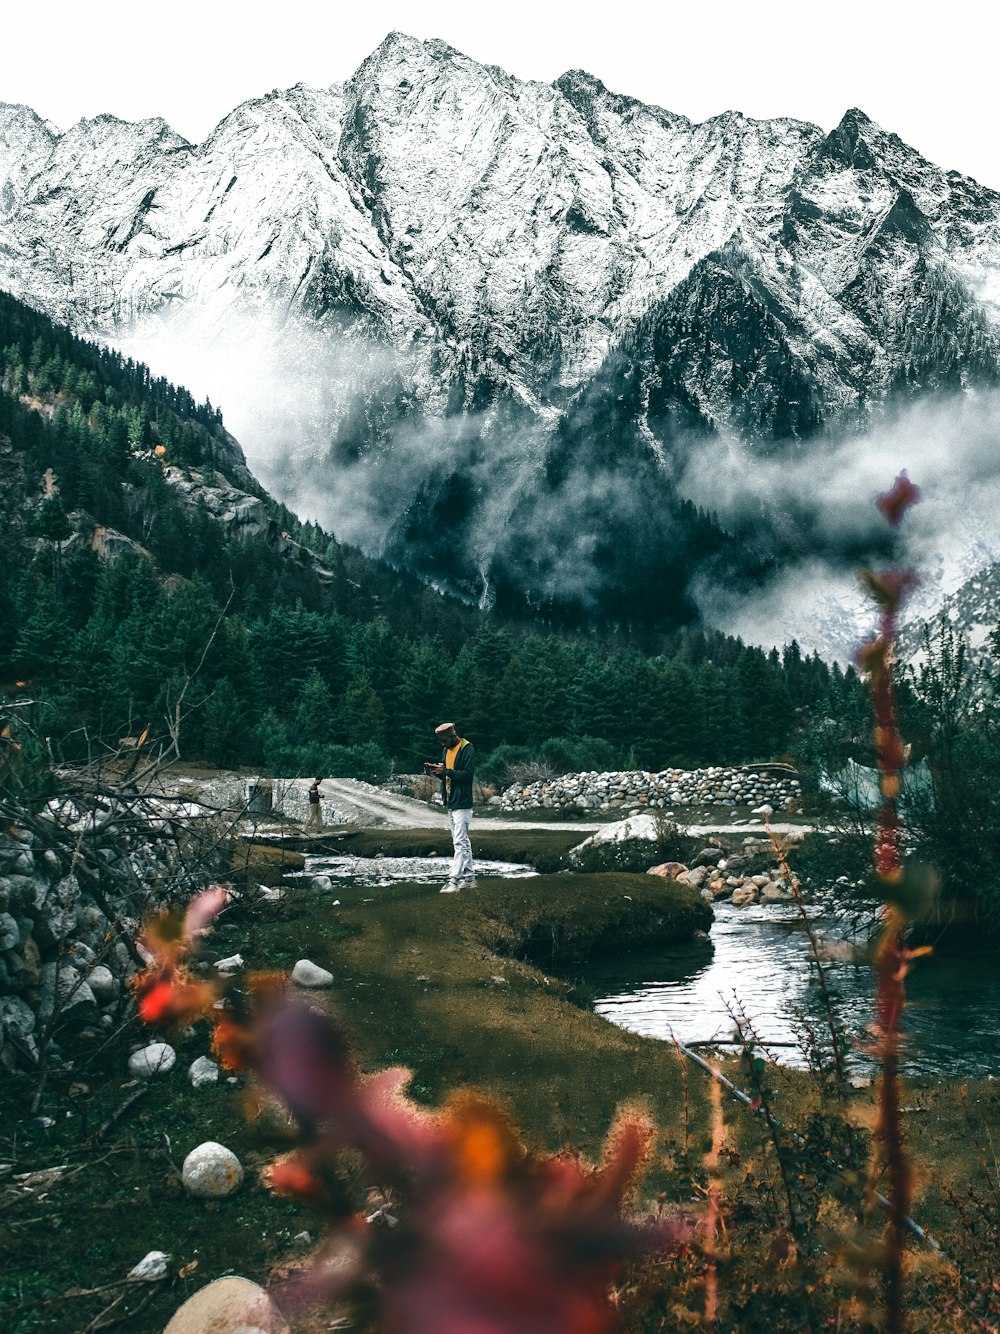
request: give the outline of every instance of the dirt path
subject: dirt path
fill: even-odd
[[[448,820],[444,811],[412,798],[384,792],[367,784],[344,778],[324,778],[322,787],[326,800],[346,814],[355,817],[360,825],[368,821],[392,828],[404,829],[415,828],[448,828]]]
[[[409,797],[387,793],[370,785],[346,778],[328,778],[323,780],[323,789],[331,803],[356,818],[360,825],[372,820],[381,826],[398,829],[427,828],[448,828],[448,819],[443,809]],[[516,831],[552,829],[587,834],[593,833],[605,826],[607,822],[570,822],[546,820],[512,820],[476,815],[473,830],[507,830]],[[760,821],[747,819],[713,824],[683,825],[687,833],[697,836],[720,834],[764,835],[764,827]],[[771,824],[776,833],[812,832],[812,826],[779,823]]]

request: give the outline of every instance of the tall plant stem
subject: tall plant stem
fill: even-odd
[[[830,993],[815,933],[803,901],[800,883],[789,864],[785,853],[770,823],[770,808],[764,807],[765,829],[770,838],[784,878],[792,894],[795,905],[803,924],[809,943],[818,982],[820,987],[827,1025],[830,1035],[837,1077],[838,1090],[842,1098],[846,1096],[846,1071],[843,1051],[839,1037]]]

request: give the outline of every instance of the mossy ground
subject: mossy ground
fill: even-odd
[[[315,994],[343,1020],[364,1071],[400,1064],[413,1069],[412,1096],[435,1105],[457,1088],[472,1084],[506,1102],[530,1146],[540,1150],[574,1149],[595,1159],[619,1105],[638,1101],[647,1106],[662,1131],[639,1200],[699,1209],[710,1130],[708,1078],[679,1059],[671,1045],[629,1034],[571,1003],[571,986],[546,970],[620,943],[622,930],[678,932],[701,924],[701,904],[652,877],[552,875],[529,881],[495,882],[453,897],[420,885],[338,889],[341,905],[292,887],[283,903],[231,911],[212,936],[209,957],[241,950],[250,967],[288,967],[303,956],[333,971],[333,991]],[[32,1131],[13,1086],[0,1133],[0,1161],[21,1172],[65,1162],[69,1169],[58,1181],[30,1192],[10,1177],[0,1179],[0,1327],[21,1334],[36,1330],[83,1331],[119,1293],[69,1298],[67,1292],[116,1282],[151,1248],[171,1252],[173,1279],[146,1292],[130,1292],[118,1315],[149,1295],[150,1303],[126,1328],[154,1334],[189,1292],[228,1271],[259,1279],[296,1255],[292,1237],[319,1224],[306,1207],[270,1196],[256,1173],[282,1146],[274,1127],[245,1118],[242,1085],[192,1090],[184,1077],[188,1064],[208,1046],[202,1029],[181,1043],[175,1072],[149,1090],[98,1144],[95,1130],[129,1095],[122,1071],[133,1026],[100,1055],[78,1042],[72,1069],[54,1070],[42,1107],[58,1118],[51,1131]],[[943,1082],[907,1093],[908,1127],[919,1178],[913,1212],[979,1277],[973,1233],[989,1236],[987,1208],[997,1181],[988,1146],[1000,1136],[1000,1095],[990,1081],[969,1086],[964,1109],[954,1087]],[[763,1263],[783,1216],[773,1155],[761,1126],[734,1103],[726,1105],[732,1143],[723,1180],[734,1260],[721,1272],[728,1329],[793,1330],[816,1303],[781,1265]],[[685,1326],[701,1308],[700,1260],[689,1254],[636,1279],[637,1308],[629,1329],[656,1332]],[[232,1199],[208,1206],[186,1198],[176,1172],[188,1150],[207,1138],[229,1144],[248,1168],[245,1183]],[[955,1313],[953,1279],[921,1261],[914,1329],[974,1328]],[[789,1071],[773,1078],[775,1109],[788,1123],[804,1127],[817,1095],[809,1078]],[[825,1205],[824,1237],[850,1225],[849,1210]],[[855,1099],[851,1118],[870,1122],[874,1095],[862,1089]],[[841,1300],[832,1289],[821,1304],[826,1319]],[[796,1168],[805,1184],[814,1170],[803,1158]],[[856,1199],[864,1184],[860,1179],[847,1184]]]

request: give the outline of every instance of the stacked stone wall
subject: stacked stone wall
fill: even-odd
[[[501,795],[500,808],[509,811],[523,811],[542,808],[561,810],[608,810],[633,807],[663,809],[691,806],[720,805],[751,808],[764,804],[786,811],[798,808],[801,801],[801,785],[795,772],[786,766],[737,768],[715,767],[691,770],[672,769],[661,771],[584,772],[507,788]]]
[[[11,812],[0,830],[0,1070],[31,1069],[46,1054],[58,1056],[61,1033],[111,1028],[128,1000],[127,981],[141,962],[133,939],[141,917],[153,905],[190,894],[203,886],[205,876],[223,871],[222,844],[205,820],[176,819],[176,804],[154,799],[77,801],[66,798],[52,800],[40,811]]]

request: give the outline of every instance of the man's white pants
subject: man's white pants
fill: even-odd
[[[449,809],[449,813],[454,851],[454,855],[448,879],[456,883],[474,879],[474,871],[469,827],[473,812],[469,809]]]

